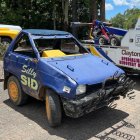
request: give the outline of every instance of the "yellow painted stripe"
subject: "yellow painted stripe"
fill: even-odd
[[[89,46],[90,51],[93,55],[101,57],[101,56],[93,46]]]

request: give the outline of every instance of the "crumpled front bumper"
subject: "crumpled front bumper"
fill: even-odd
[[[112,102],[116,100],[120,99],[120,96],[127,97],[129,97],[131,100],[133,97],[133,88],[135,84],[133,81],[128,78],[126,78],[124,82],[121,84],[117,84],[108,89],[108,88],[105,87],[106,80],[102,85],[102,88],[98,90],[97,91],[87,95],[81,98],[79,98],[72,100],[62,98],[63,107],[66,115],[75,118],[79,118],[77,117],[83,116],[83,115],[98,109],[104,106],[106,106]]]

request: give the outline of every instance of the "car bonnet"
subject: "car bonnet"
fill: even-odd
[[[90,54],[85,54],[83,55],[66,57],[56,58],[46,59],[48,63],[65,73],[66,75],[70,77],[74,80],[79,84],[88,84],[88,85],[100,83],[109,78],[113,76],[116,72],[118,76],[122,73],[124,73],[123,70],[122,70],[113,64],[109,62],[98,57],[94,56]]]

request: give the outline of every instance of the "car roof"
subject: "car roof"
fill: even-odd
[[[59,35],[70,35],[70,33],[63,31],[54,30],[40,29],[25,29],[22,31],[27,32],[33,35],[42,35],[46,36]]]

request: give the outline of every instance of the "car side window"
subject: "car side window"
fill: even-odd
[[[15,52],[19,54],[20,54],[34,58],[36,57],[36,56],[33,49],[30,41],[28,36],[24,34],[17,42],[15,45],[14,50],[13,48],[13,52]]]

